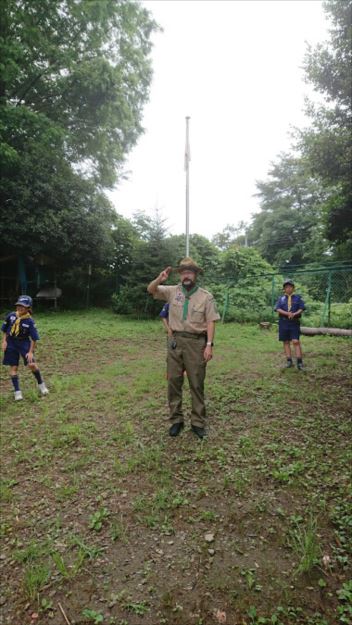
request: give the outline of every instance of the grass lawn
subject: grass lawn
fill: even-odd
[[[351,569],[348,558],[351,547],[352,521],[351,498],[350,339],[332,337],[303,337],[306,370],[283,369],[284,360],[275,330],[261,330],[256,325],[218,324],[213,359],[207,371],[208,438],[200,442],[189,429],[190,396],[185,382],[186,427],[178,439],[168,437],[165,363],[166,341],[160,321],[132,321],[106,311],[42,314],[35,317],[42,339],[38,345],[38,361],[51,394],[38,399],[33,376],[21,366],[20,377],[25,401],[15,403],[6,367],[1,371],[1,565],[0,625],[60,624],[151,625],[349,625],[352,615]]]

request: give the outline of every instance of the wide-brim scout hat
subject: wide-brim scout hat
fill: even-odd
[[[291,285],[293,287],[295,286],[294,282],[290,279],[286,279],[283,283],[283,288],[287,285]]]
[[[16,301],[15,306],[19,305],[24,307],[31,308],[33,304],[32,298],[30,296],[22,295],[24,296],[19,296],[18,300]]]
[[[178,266],[176,270],[180,273],[186,270],[191,271],[197,274],[199,273],[203,273],[203,269],[190,257],[186,257],[180,261]]]

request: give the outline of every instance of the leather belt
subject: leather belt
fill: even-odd
[[[193,333],[182,331],[173,331],[173,335],[180,336],[186,338],[198,339],[202,337],[205,339],[206,339],[206,334],[204,333]]]

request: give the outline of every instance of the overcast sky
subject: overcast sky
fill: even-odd
[[[266,178],[270,164],[280,152],[288,150],[290,144],[289,131],[292,126],[302,127],[308,123],[303,114],[304,96],[312,92],[304,82],[302,64],[307,42],[313,44],[326,40],[328,24],[320,0],[147,0],[143,2],[164,31],[154,36],[152,59],[154,73],[149,102],[145,107],[143,122],[145,132],[130,155],[125,168],[129,175],[110,196],[119,214],[131,219],[134,212],[141,210],[151,215],[158,209],[166,221],[170,234],[185,233],[185,180],[184,161],[185,139],[185,117],[190,115],[190,231],[210,238],[228,224],[235,225],[242,220],[249,222],[252,214],[258,210],[255,182]]]

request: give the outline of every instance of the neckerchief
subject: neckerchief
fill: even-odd
[[[287,309],[289,313],[291,311],[292,303],[292,296],[293,294],[288,295],[287,293]]]
[[[31,317],[30,313],[27,313],[19,317],[16,312],[16,319],[12,326],[10,330],[10,335],[13,336],[17,337],[20,331],[20,321],[23,319],[27,319]]]
[[[189,300],[192,294],[193,294],[198,290],[198,286],[193,287],[193,288],[189,291],[182,286],[182,291],[185,297],[185,301],[183,307],[183,315],[182,319],[185,320],[187,319],[188,312]]]

